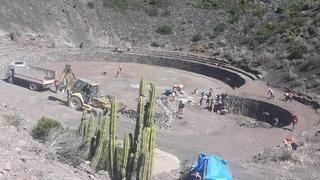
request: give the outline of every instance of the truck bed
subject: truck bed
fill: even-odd
[[[17,78],[28,81],[43,85],[53,84],[55,80],[55,71],[54,71],[47,69],[29,65],[24,65],[20,66],[16,65],[14,67],[14,75],[13,73],[14,78]]]

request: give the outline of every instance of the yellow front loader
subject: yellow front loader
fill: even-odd
[[[110,106],[110,99],[105,97],[100,97],[98,93],[99,93],[99,84],[90,82],[90,81],[83,79],[77,79],[68,96],[68,106],[77,109],[86,109],[97,115],[101,110],[106,110],[111,107]]]
[[[80,109],[86,109],[96,115],[101,111],[109,110],[110,106],[110,98],[102,97],[99,96],[99,84],[90,81],[85,79],[76,79],[76,78],[71,69],[71,65],[66,65],[66,66],[60,77],[57,81],[56,85],[56,89],[62,91],[66,90],[67,94],[68,102],[68,106],[79,110]]]

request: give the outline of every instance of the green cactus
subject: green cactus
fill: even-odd
[[[128,161],[129,156],[130,144],[130,139],[129,134],[127,134],[124,139],[123,148],[123,153],[121,165],[121,179],[124,180],[126,179],[126,172]]]
[[[139,97],[144,97],[145,91],[145,82],[143,78],[142,77],[140,81],[139,92]]]
[[[141,97],[139,98],[138,107],[138,115],[136,121],[135,133],[134,140],[134,147],[133,145],[134,151],[134,156],[133,169],[136,169],[137,167],[138,159],[140,155],[141,151],[140,148],[142,131],[143,127],[144,117],[144,102],[143,97]]]
[[[86,129],[86,124],[87,110],[84,110],[82,113],[81,124],[80,122],[79,130],[79,134],[81,137],[85,137],[86,131],[85,133]]]
[[[99,142],[99,143],[96,150],[95,154],[91,161],[91,167],[92,165],[93,169],[97,169],[98,166],[105,153],[107,139],[106,141],[106,133],[107,121],[106,123],[107,119],[104,115],[104,117],[102,117],[102,121],[101,122],[100,127],[96,127],[99,128],[99,134],[98,137],[100,138],[96,140]]]
[[[117,113],[116,100],[112,99],[111,105],[110,124],[106,122],[106,116],[100,117],[98,121],[98,135],[97,137],[98,145],[91,163],[93,168],[101,167],[99,164],[104,157],[107,161],[107,166],[112,179],[121,179],[123,180],[128,179],[133,180],[137,179],[142,180],[150,180],[152,177],[152,171],[155,142],[155,131],[154,120],[153,120],[155,112],[155,98],[156,86],[154,83],[150,84],[149,101],[145,106],[144,97],[144,80],[141,78],[140,84],[138,106],[137,108],[138,116],[136,120],[136,124],[134,136],[128,134],[124,137],[123,148],[116,144],[116,139]],[[91,116],[86,134],[88,138],[92,136],[94,121]],[[109,126],[109,141],[107,146],[106,131],[108,124]],[[108,151],[105,150],[108,145]]]
[[[117,112],[116,100],[114,98],[111,103],[111,111],[110,118],[109,135],[109,151],[108,149],[109,157],[109,162],[111,178],[115,176],[115,159],[116,161],[114,154],[115,156],[115,145],[116,121],[117,116],[116,112]]]
[[[139,170],[138,179],[146,179],[147,171],[148,168],[147,167],[148,160],[149,148],[150,130],[150,128],[149,127],[145,127],[143,130],[142,135],[142,140],[140,150],[141,148],[141,154],[139,158],[139,166],[138,164]]]
[[[156,85],[155,83],[151,83],[150,86],[151,90],[150,88],[149,99],[150,97],[147,109],[147,114],[145,116],[145,121],[144,123],[145,127],[152,127],[150,126],[154,124],[155,104],[156,98],[155,93],[156,95]]]
[[[87,132],[86,134],[87,140],[91,141],[90,140],[94,135],[94,116],[92,115],[91,114],[90,119],[88,125]]]
[[[152,171],[153,167],[154,155],[155,141],[156,129],[154,125],[151,128],[150,134],[149,145],[149,155],[148,159],[149,157],[148,165],[149,169],[148,170],[148,177],[146,178],[151,179],[152,177]]]

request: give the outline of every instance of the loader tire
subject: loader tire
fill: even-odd
[[[73,96],[72,95],[68,101],[68,106],[70,107],[78,110],[82,108],[82,104],[81,100],[77,97]]]

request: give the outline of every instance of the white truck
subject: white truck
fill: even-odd
[[[29,89],[34,91],[51,88],[50,87],[55,83],[55,71],[30,65],[28,65],[24,62],[15,62],[7,65],[6,69],[5,80],[10,83],[13,83],[22,85],[26,85]]]

